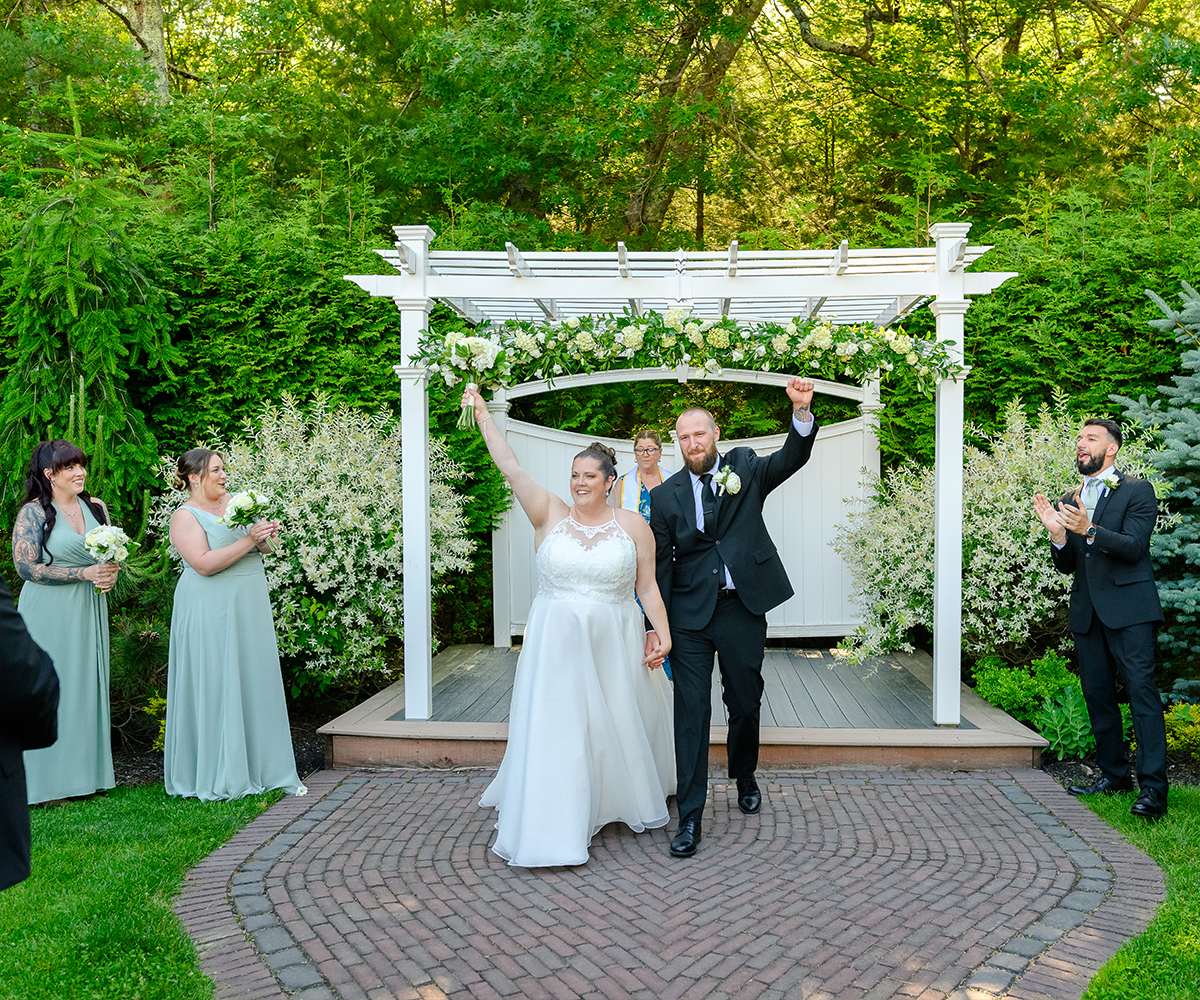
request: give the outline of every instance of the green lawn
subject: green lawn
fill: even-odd
[[[1098,973],[1084,996],[1084,1000],[1175,1000],[1200,997],[1200,787],[1175,787],[1170,790],[1168,816],[1151,824],[1128,813],[1133,795],[1088,797],[1087,803],[1105,820],[1156,861],[1165,875],[1169,895],[1148,930],[1127,942]]]
[[[167,797],[161,784],[136,788],[118,788],[101,797],[33,811],[33,875],[24,883],[0,894],[0,997],[14,1000],[115,998],[178,1000],[213,997],[213,986],[200,970],[194,949],[171,909],[185,873],[281,796],[278,792],[227,803],[208,803]]]

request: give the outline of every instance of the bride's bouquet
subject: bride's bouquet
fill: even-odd
[[[511,363],[510,354],[498,331],[489,336],[466,336],[460,331],[452,330],[442,338],[428,331],[422,342],[422,360],[432,374],[440,374],[448,387],[452,388],[465,378],[470,388],[477,391],[505,385],[510,375]],[[456,426],[460,429],[473,428],[476,423],[473,405],[462,406]]]
[[[114,525],[101,525],[88,531],[84,539],[84,544],[87,551],[98,563],[109,562],[122,563],[128,559],[132,550],[138,547],[136,542],[131,541],[123,529]],[[99,586],[94,588],[97,593],[103,592]]]
[[[228,526],[247,527],[267,517],[269,500],[265,495],[252,491],[242,491],[232,495],[227,503],[224,515],[218,519],[218,523]],[[279,544],[277,538],[267,538],[267,545],[271,552],[277,552]]]

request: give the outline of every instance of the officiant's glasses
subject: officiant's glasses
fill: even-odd
[[[658,446],[652,447],[643,447],[635,448],[634,451],[635,455],[651,455],[661,450]]]

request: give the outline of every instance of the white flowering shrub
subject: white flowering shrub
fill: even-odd
[[[1011,662],[1028,662],[1049,648],[1069,646],[1066,617],[1071,579],[1053,568],[1046,532],[1033,510],[1033,497],[1041,492],[1054,501],[1080,484],[1075,462],[1075,439],[1083,420],[1066,412],[1064,399],[1057,399],[1053,408],[1043,406],[1032,423],[1015,399],[1005,409],[1003,431],[990,439],[975,428],[974,435],[988,440],[990,451],[968,448],[964,467],[962,644],[964,651],[975,655],[996,654]],[[873,498],[865,507],[851,508],[833,543],[850,568],[863,625],[844,643],[856,660],[898,649],[909,651],[914,628],[933,628],[934,527],[934,469],[908,464],[868,484]],[[1127,437],[1115,463],[1124,472],[1151,480],[1160,498],[1167,488],[1149,467],[1142,442]]]
[[[264,557],[280,652],[293,660],[299,674],[293,686],[324,688],[328,684],[388,673],[388,653],[402,636],[403,596],[402,555],[401,434],[399,422],[386,413],[374,416],[342,407],[333,410],[320,395],[305,409],[287,395],[278,406],[269,405],[235,437],[205,443],[225,458],[229,490],[252,490],[268,499],[264,517],[281,521],[279,551]],[[433,576],[469,568],[474,543],[466,537],[461,498],[449,485],[464,475],[437,441],[431,442],[430,475]],[[151,517],[158,536],[166,538],[171,514],[188,496],[174,490],[158,500]],[[169,482],[175,466],[174,458],[164,460],[164,476]]]

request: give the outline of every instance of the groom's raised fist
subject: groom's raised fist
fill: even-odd
[[[816,384],[810,380],[792,376],[785,388],[795,410],[810,408]]]

